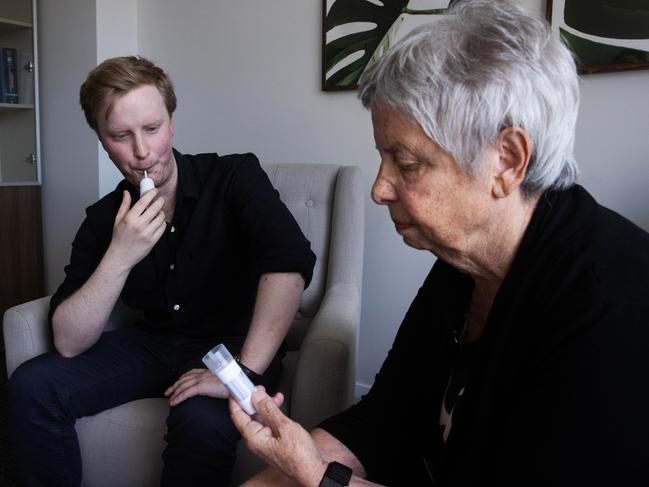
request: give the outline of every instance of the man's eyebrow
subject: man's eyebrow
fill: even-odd
[[[107,129],[106,129],[109,134],[115,134],[127,132],[130,130],[126,128],[116,127],[107,127]]]
[[[163,119],[162,118],[158,118],[158,119],[153,120],[143,125],[146,126],[159,125],[163,123]]]

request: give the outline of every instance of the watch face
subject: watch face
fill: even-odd
[[[337,462],[330,462],[319,487],[334,487],[347,486],[352,475],[352,469],[344,465]]]

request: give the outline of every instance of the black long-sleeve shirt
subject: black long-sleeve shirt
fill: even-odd
[[[163,329],[195,337],[225,337],[245,336],[252,316],[260,275],[272,272],[300,272],[308,286],[316,258],[291,213],[281,200],[253,154],[221,156],[214,154],[185,155],[173,150],[179,172],[176,205],[173,220],[150,253],[131,270],[120,297],[130,308],[144,311],[143,325],[153,329]],[[65,268],[66,278],[51,299],[50,318],[59,304],[83,285],[97,267],[111,241],[114,220],[122,199],[123,190],[128,189],[134,202],[139,196],[138,189],[124,179],[114,191],[86,209],[86,217],[73,241],[70,262]]]
[[[518,485],[563,486],[649,485],[649,390],[646,386],[649,371],[649,235],[620,216],[596,203],[583,188],[576,186],[568,190],[548,192],[541,197],[511,267],[498,292],[479,340],[471,344],[471,359],[467,366],[463,396],[453,412],[452,425],[446,444],[440,440],[440,405],[452,371],[456,367],[461,347],[455,340],[462,328],[474,281],[438,259],[405,317],[393,345],[369,393],[356,405],[320,425],[347,446],[364,465],[371,479],[393,486],[431,485],[429,471],[438,486]]]

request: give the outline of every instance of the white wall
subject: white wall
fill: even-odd
[[[390,345],[401,318],[434,259],[430,255],[407,248],[395,233],[385,209],[376,206],[369,200],[369,189],[377,168],[378,159],[374,147],[369,117],[351,92],[324,93],[320,91],[321,0],[277,0],[272,2],[195,0],[188,2],[173,0],[138,0],[137,24],[139,52],[162,65],[175,81],[179,102],[176,118],[176,147],[185,152],[217,151],[221,153],[253,151],[265,162],[297,162],[355,164],[361,167],[365,176],[367,196],[365,262],[363,308],[358,381],[370,384]],[[649,178],[647,127],[649,123],[649,71],[588,76],[582,82],[582,109],[578,128],[577,155],[583,170],[583,183],[604,203],[616,209],[637,223],[649,229],[648,199],[643,191]],[[518,0],[541,16],[545,10],[545,0]],[[46,238],[46,247],[63,239],[66,246],[73,236],[71,229],[64,237],[59,233]],[[76,129],[79,141],[88,139],[89,132]],[[71,119],[77,102],[66,100]]]
[[[84,209],[115,187],[121,177],[102,149],[94,133],[87,125],[78,101],[79,88],[90,70],[107,57],[137,52],[137,0],[62,0],[55,2],[39,0],[37,5],[39,20],[39,60],[41,119],[41,153],[43,177],[43,205],[46,288],[49,293],[53,292],[63,279],[63,267],[68,262],[72,240],[84,216]]]
[[[96,0],[97,51],[96,64],[110,57],[137,54],[138,50],[137,39],[137,11],[137,0]],[[98,140],[97,143],[99,196],[103,196],[113,190],[122,177],[108,157]]]
[[[56,2],[41,0],[37,3],[39,23],[38,27],[40,94],[43,221],[46,279],[46,289],[51,293],[63,278],[63,266],[68,262],[71,241],[84,215],[84,208],[98,198],[98,174],[96,141],[87,127],[78,103],[78,90],[87,73],[96,64],[96,31],[94,2],[75,0],[60,0]]]
[[[577,129],[576,155],[581,168],[581,182],[601,203],[619,212],[644,229],[649,230],[649,70],[623,73],[609,73],[582,77],[580,85],[582,98]]]

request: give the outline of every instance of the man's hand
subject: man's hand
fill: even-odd
[[[128,191],[124,190],[122,202],[115,218],[111,243],[106,253],[114,265],[129,271],[148,254],[164,233],[165,229],[165,216],[162,210],[165,201],[162,197],[156,198],[158,194],[158,189],[153,189],[144,194],[131,208],[131,197]]]
[[[227,398],[229,394],[227,390],[214,374],[207,369],[192,369],[184,374],[171,386],[166,390],[164,394],[169,397],[169,405],[174,406],[187,399],[194,396],[199,395],[207,396],[217,398]]]
[[[231,417],[234,424],[243,436],[247,447],[269,465],[278,469],[301,485],[318,485],[327,467],[327,463],[322,457],[314,441],[306,430],[282,414],[278,407],[283,400],[282,394],[278,394],[273,398],[269,397],[259,386],[252,396],[252,403],[257,412],[256,419],[251,418],[231,397],[229,402]]]

